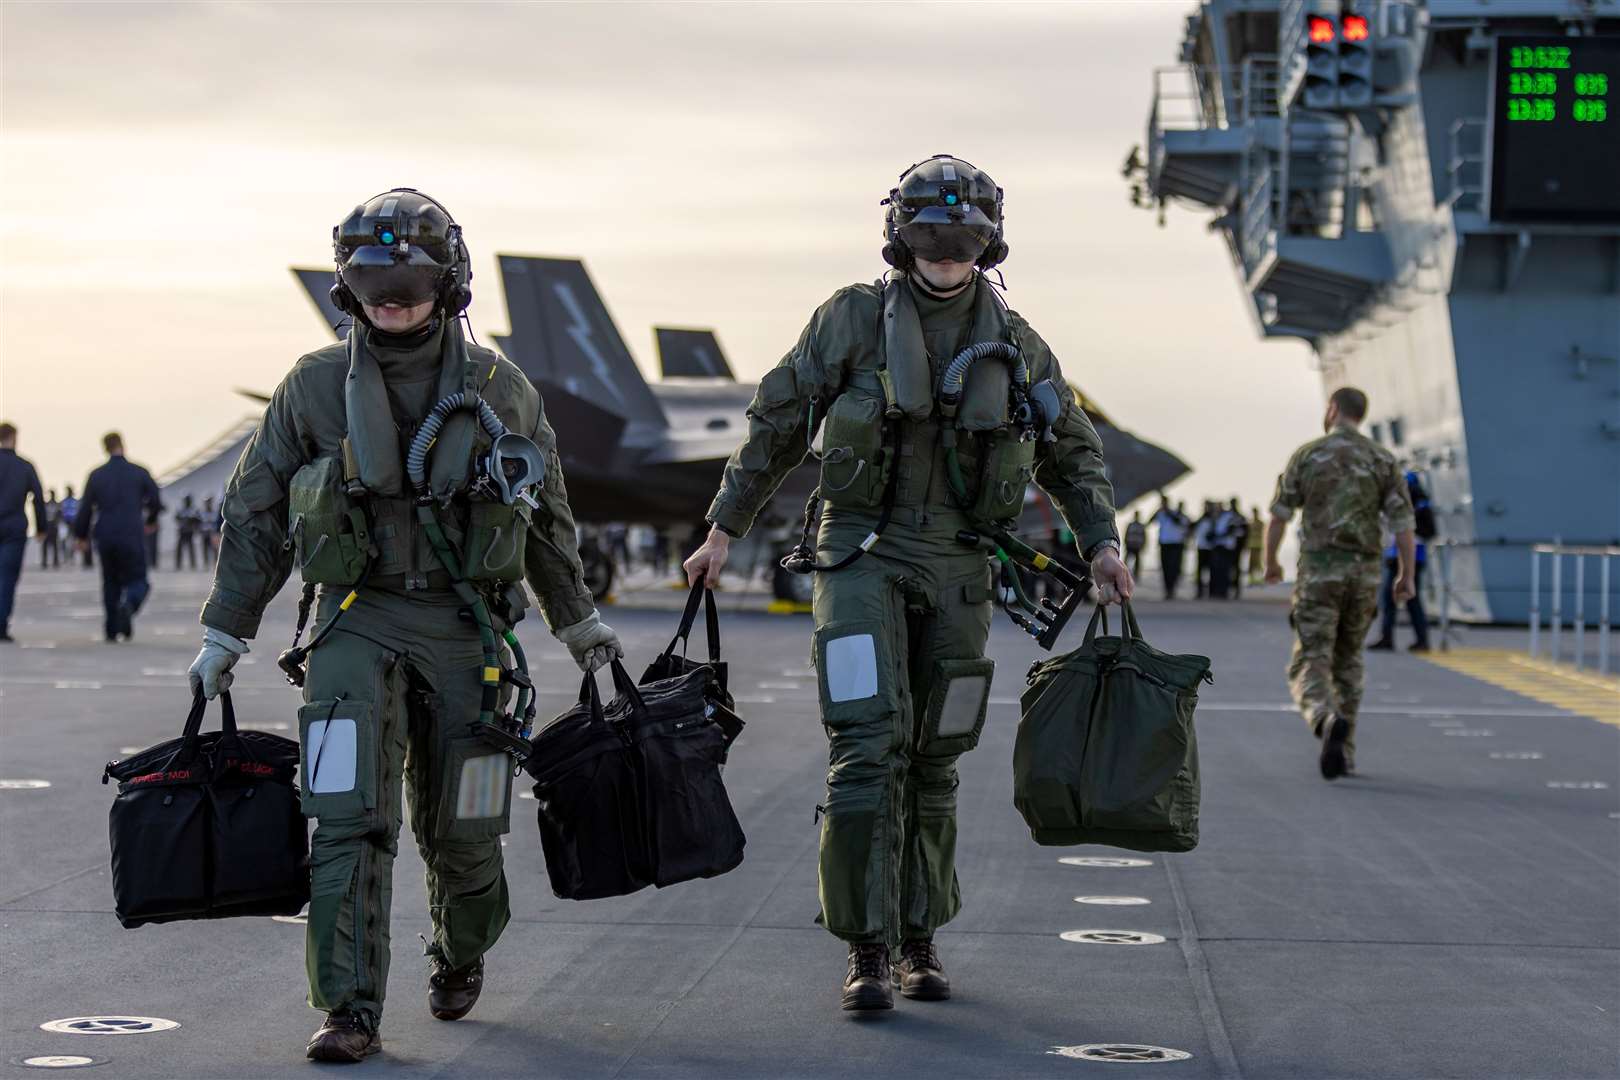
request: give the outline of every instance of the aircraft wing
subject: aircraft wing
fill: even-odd
[[[334,281],[334,274],[332,268],[305,268],[293,267],[293,273],[328,327],[336,333],[340,326],[348,322],[350,317],[333,304],[329,294]]]

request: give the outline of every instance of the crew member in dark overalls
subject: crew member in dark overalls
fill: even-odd
[[[146,528],[148,519],[163,509],[159,489],[148,470],[125,459],[122,437],[113,431],[102,438],[109,460],[89,474],[72,528],[81,554],[89,551],[92,536],[101,561],[106,641],[132,640],[132,621],[148,594]]]

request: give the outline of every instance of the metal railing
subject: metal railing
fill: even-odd
[[[1221,67],[1186,64],[1164,66],[1153,69],[1154,91],[1150,115],[1150,131],[1218,129],[1243,126],[1252,119],[1279,116],[1276,58],[1268,54],[1255,54],[1245,58],[1241,64]]]
[[[1566,556],[1574,559],[1573,613],[1571,626],[1573,666],[1580,671],[1585,663],[1585,636],[1587,621],[1585,606],[1585,571],[1588,558],[1597,557],[1599,567],[1597,671],[1606,675],[1609,669],[1611,622],[1610,598],[1611,584],[1611,560],[1620,558],[1620,546],[1572,546],[1555,543],[1532,545],[1530,576],[1529,654],[1533,658],[1541,657],[1542,634],[1541,577],[1542,556],[1550,556],[1550,619],[1547,634],[1547,658],[1556,663],[1563,660],[1562,635],[1564,626],[1563,599],[1563,569]]]
[[[1457,119],[1450,125],[1447,169],[1449,189],[1444,202],[1455,210],[1481,211],[1485,182],[1485,144],[1486,120],[1483,116]]]

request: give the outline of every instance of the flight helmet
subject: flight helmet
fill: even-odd
[[[460,228],[444,206],[426,194],[410,188],[395,188],[377,195],[355,207],[333,231],[335,281],[330,294],[335,307],[358,317],[361,303],[376,306],[389,302],[413,305],[437,298],[439,308],[454,318],[470,304],[470,261]]]
[[[980,269],[989,269],[1006,259],[1009,249],[1003,237],[1003,191],[987,174],[964,160],[941,153],[908,168],[881,204],[886,206],[883,257],[888,264],[904,272],[911,268],[915,259],[973,261]]]

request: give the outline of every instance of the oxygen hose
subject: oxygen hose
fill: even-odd
[[[465,391],[451,394],[437,402],[412,439],[406,455],[406,473],[416,493],[416,515],[441,563],[452,578],[452,588],[471,611],[479,632],[482,653],[480,713],[477,722],[501,729],[496,720],[502,675],[498,640],[486,600],[466,582],[463,566],[444,533],[429,486],[426,468],[428,453],[450,415],[462,410],[473,411],[483,429],[493,441],[508,432],[491,406],[476,393]],[[503,632],[524,681],[528,681],[525,657],[511,629]],[[533,691],[520,683],[519,708],[533,710]]]
[[[1005,342],[991,341],[971,345],[959,352],[946,367],[937,394],[939,408],[946,421],[941,430],[941,439],[945,449],[946,477],[952,494],[964,510],[971,506],[957,450],[957,431],[955,420],[962,399],[967,374],[975,363],[982,359],[997,359],[1008,367],[1013,387],[1013,394],[1021,400],[1028,394],[1028,368],[1017,347]]]

